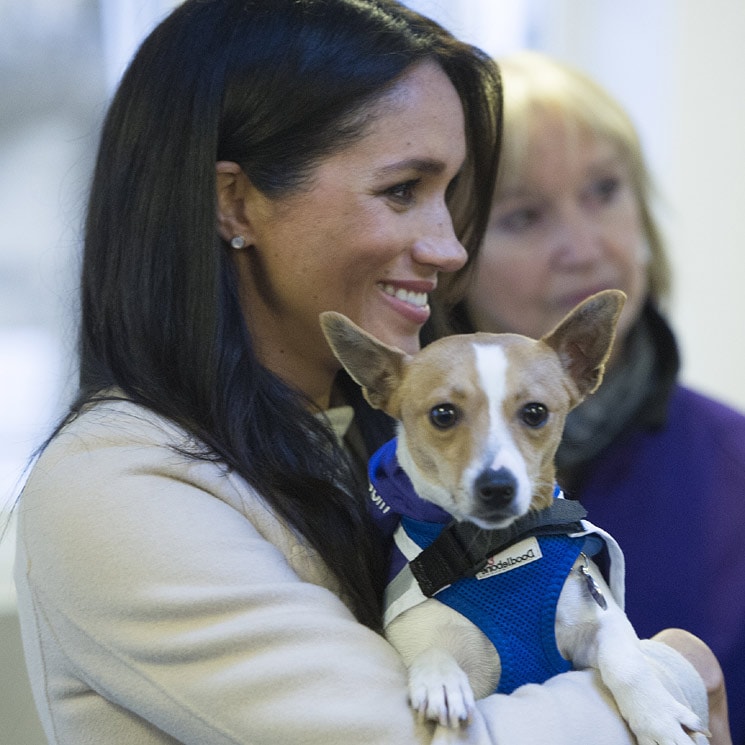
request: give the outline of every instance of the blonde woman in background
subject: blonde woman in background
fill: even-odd
[[[734,743],[745,744],[745,594],[741,590],[745,567],[745,416],[684,386],[678,380],[680,361],[675,337],[662,311],[670,286],[670,271],[664,245],[650,207],[651,181],[635,128],[623,108],[592,79],[539,53],[522,52],[500,61],[504,90],[504,120],[502,157],[491,217],[465,302],[455,308],[451,321],[457,331],[520,332],[537,338],[547,332],[579,301],[601,289],[620,288],[628,295],[609,372],[598,392],[569,416],[558,457],[560,482],[569,496],[581,500],[593,521],[612,532],[625,550],[627,562],[627,612],[642,637],[668,626],[684,627],[708,642],[722,664],[728,689]]]

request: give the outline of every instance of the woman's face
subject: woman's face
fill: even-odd
[[[456,238],[445,199],[447,189],[461,168],[466,154],[464,115],[458,93],[439,66],[428,61],[411,68],[375,107],[375,114],[363,138],[321,161],[314,171],[310,187],[288,197],[269,199],[251,188],[245,200],[248,247],[235,254],[242,282],[244,312],[261,362],[323,405],[338,365],[324,339],[319,324],[319,313],[328,310],[338,311],[381,340],[411,353],[419,348],[418,333],[429,316],[428,297],[437,284],[439,272],[451,272],[465,264],[467,254]]]
[[[622,290],[629,296],[617,330],[620,343],[642,308],[647,288],[646,274],[647,252],[639,209],[628,167],[612,144],[585,132],[572,139],[561,122],[544,114],[532,132],[523,173],[507,174],[509,183],[497,195],[467,301],[468,313],[478,329],[493,332],[515,332],[538,338],[548,332],[579,302],[599,290],[614,288]]]

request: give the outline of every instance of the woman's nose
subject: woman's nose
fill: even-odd
[[[464,266],[468,257],[467,251],[460,242],[455,232],[449,211],[445,207],[444,214],[440,213],[425,222],[421,235],[415,240],[412,251],[413,258],[418,263],[433,266],[439,271],[448,272],[456,271]]]
[[[595,261],[601,255],[601,242],[597,228],[589,218],[578,209],[568,210],[557,218],[554,228],[555,233],[552,248],[553,259],[565,266],[581,266]]]

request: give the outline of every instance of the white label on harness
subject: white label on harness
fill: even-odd
[[[538,540],[534,537],[530,537],[489,558],[484,568],[474,576],[478,579],[483,579],[512,570],[542,558],[542,554]]]

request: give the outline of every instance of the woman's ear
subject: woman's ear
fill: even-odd
[[[216,167],[217,211],[216,219],[218,233],[222,238],[236,247],[243,247],[253,242],[247,200],[251,186],[248,178],[237,163],[230,161],[217,161]]]

